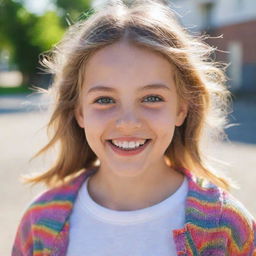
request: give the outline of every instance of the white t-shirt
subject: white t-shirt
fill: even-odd
[[[176,251],[172,231],[183,227],[185,220],[185,203],[188,190],[188,184],[186,176],[183,183],[175,193],[159,203],[149,207],[142,209],[130,211],[117,211],[102,206],[93,201],[88,192],[87,186],[89,177],[82,186],[76,199],[73,211],[70,218],[70,227],[69,242],[67,256],[153,256],[165,256],[176,255]]]

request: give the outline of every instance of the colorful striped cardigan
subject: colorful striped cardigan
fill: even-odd
[[[176,245],[177,255],[184,255],[189,256],[193,255],[208,256],[212,255],[221,256],[227,255],[236,256],[247,256],[256,255],[256,226],[255,221],[242,205],[229,194],[214,185],[196,177],[187,170],[183,170],[188,179],[189,189],[187,197],[186,206],[185,226],[181,229],[173,231],[174,239]],[[50,190],[42,194],[29,208],[25,213],[22,219],[17,232],[12,252],[12,256],[64,256],[67,250],[69,233],[69,218],[78,192],[80,187],[87,177],[95,171],[93,169],[82,174],[67,184]]]

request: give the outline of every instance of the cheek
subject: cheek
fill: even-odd
[[[175,126],[176,116],[176,109],[171,109],[166,107],[166,108],[154,110],[145,111],[143,114],[143,115],[151,124],[160,129],[165,129],[167,126],[172,127],[170,126]]]
[[[91,140],[99,140],[108,126],[107,127],[109,120],[110,120],[108,115],[103,111],[91,110],[87,110],[89,111],[84,112],[85,126],[85,131],[87,138],[88,142]]]
[[[100,125],[100,124],[105,122],[107,120],[107,116],[105,112],[104,111],[90,110],[86,112],[85,113],[85,121],[90,125],[88,126]]]
[[[161,142],[161,143],[166,144],[168,145],[171,141],[174,133],[176,117],[175,112],[176,111],[174,108],[171,112],[170,109],[166,108],[159,111],[150,112],[144,113],[144,117],[145,117],[147,121],[149,126]]]

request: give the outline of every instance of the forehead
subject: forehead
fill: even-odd
[[[173,75],[174,67],[162,54],[147,48],[135,45],[131,43],[122,41],[104,47],[97,51],[90,57],[85,66],[84,75],[84,86],[88,89],[94,85],[99,84],[103,85],[130,86],[128,87],[149,84],[161,83],[168,84],[173,83]]]

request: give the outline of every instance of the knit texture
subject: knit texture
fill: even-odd
[[[196,256],[224,255],[237,256],[256,256],[256,224],[254,219],[244,206],[229,194],[211,183],[198,178],[186,169],[182,169],[183,173],[188,177],[188,193],[186,201],[186,209],[185,224],[183,229],[173,230],[174,240],[176,245],[177,255]],[[18,228],[11,256],[64,256],[67,251],[69,232],[69,219],[76,197],[81,186],[88,176],[94,173],[93,169],[85,172],[67,184],[61,186],[50,190],[44,193],[32,203],[23,216]]]

